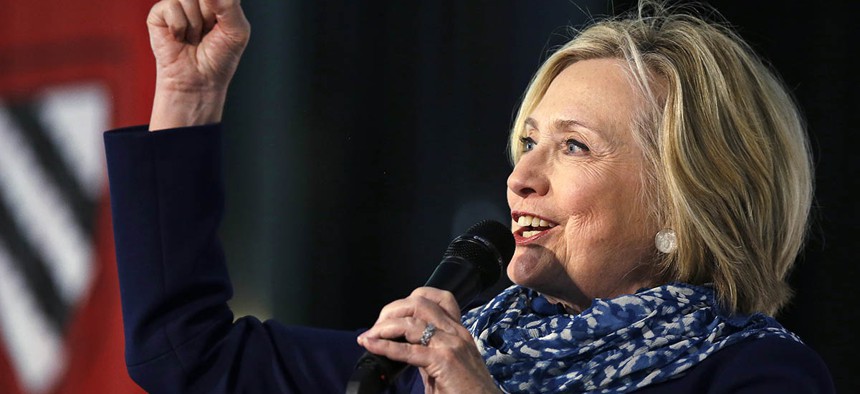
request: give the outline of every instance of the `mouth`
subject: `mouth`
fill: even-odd
[[[529,213],[519,212],[512,212],[512,218],[516,223],[517,227],[513,232],[513,234],[517,245],[524,245],[534,241],[543,236],[559,224]]]

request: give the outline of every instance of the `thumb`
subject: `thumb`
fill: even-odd
[[[213,16],[224,33],[230,36],[235,36],[242,37],[246,36],[249,30],[249,24],[240,5],[240,0],[201,0],[204,16],[209,15]]]

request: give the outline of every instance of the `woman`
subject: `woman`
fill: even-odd
[[[426,287],[385,307],[373,327],[360,335],[293,327],[246,318],[235,321],[226,304],[231,290],[216,235],[221,212],[219,128],[226,89],[249,37],[249,27],[237,0],[164,0],[154,6],[148,21],[159,73],[150,131],[140,127],[106,133],[106,140],[130,375],[151,392],[342,392],[353,365],[364,349],[417,367],[400,380],[394,391],[446,392],[833,392],[829,376],[819,357],[770,317],[789,300],[786,276],[802,244],[811,200],[812,180],[806,137],[797,110],[779,81],[734,33],[691,16],[656,11],[654,16],[600,22],[582,32],[545,62],[529,87],[512,130],[511,153],[515,166],[508,180],[508,197],[517,247],[507,273],[516,285],[463,316],[451,293]]]

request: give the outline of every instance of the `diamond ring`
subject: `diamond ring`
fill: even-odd
[[[436,330],[436,328],[432,323],[428,323],[426,326],[420,339],[420,344],[424,346],[428,346],[430,340],[434,334]]]

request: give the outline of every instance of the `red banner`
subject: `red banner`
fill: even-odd
[[[79,2],[0,0],[3,21],[0,25],[0,393],[142,393],[127,376],[124,362],[121,314],[101,138],[104,129],[147,122],[154,83],[154,66],[148,43],[145,20],[153,1],[125,1],[91,0]]]

